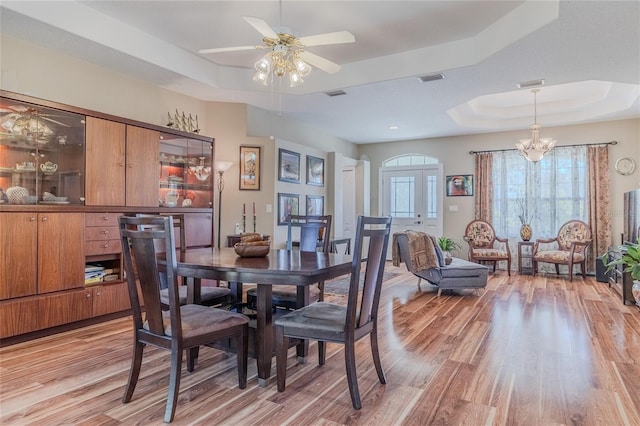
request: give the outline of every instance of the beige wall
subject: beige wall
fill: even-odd
[[[382,161],[403,153],[418,153],[438,158],[444,165],[444,175],[465,174],[474,174],[474,156],[468,153],[473,150],[513,149],[515,141],[527,136],[527,129],[515,131],[407,141],[388,143],[365,144],[359,146],[360,154],[366,154],[371,162],[371,213],[378,214],[378,174]],[[621,176],[614,171],[615,161],[621,157],[633,157],[640,168],[640,119],[625,120],[558,127],[542,127],[541,132],[542,136],[553,137],[559,141],[557,145],[584,144],[604,142],[615,140],[620,143],[610,146],[610,169],[613,209],[612,213],[614,242],[618,242],[622,227],[622,207],[623,193],[632,189],[640,188],[640,170],[636,170],[631,176]],[[444,197],[444,233],[460,242],[467,223],[473,219],[473,197]],[[451,205],[458,206],[458,212],[448,212]]]

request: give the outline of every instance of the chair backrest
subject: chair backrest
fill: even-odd
[[[119,225],[127,282],[135,326],[137,330],[146,329],[148,333],[156,335],[160,338],[167,338],[163,321],[160,291],[162,284],[161,275],[165,276],[168,283],[174,283],[168,286],[171,333],[171,338],[179,339],[181,332],[181,323],[179,313],[179,300],[176,271],[177,267],[173,221],[172,216],[150,216],[136,217],[120,216]],[[139,295],[137,281],[140,287],[144,309]],[[158,246],[167,247],[166,251],[158,251]],[[146,313],[144,321],[142,315],[143,309]],[[165,262],[159,262],[160,257]]]
[[[368,329],[375,326],[376,321],[387,250],[391,226],[391,217],[369,217],[359,216],[358,221],[352,260],[350,285],[347,304],[346,333],[355,333],[359,329],[364,327]],[[362,267],[363,253],[365,246],[367,250],[365,260],[363,284],[360,288],[360,279]]]
[[[173,213],[171,214],[163,214],[160,216],[169,216],[173,218],[173,224],[174,230],[177,234],[177,238],[176,247],[179,248],[180,252],[183,253],[186,251],[186,243],[185,222],[185,218],[184,214],[178,213]],[[150,214],[136,214],[136,217],[158,217],[158,215]]]
[[[591,231],[589,226],[585,222],[578,220],[571,220],[562,225],[559,230],[557,236],[558,249],[566,251],[570,250],[571,243],[577,241],[585,241],[591,239]],[[584,246],[580,249],[584,250]]]
[[[331,226],[332,220],[332,215],[290,215],[288,221],[287,250],[291,250],[293,242],[293,228],[300,228],[299,243],[299,249],[302,251],[316,251],[319,249],[323,252],[329,252]]]
[[[492,248],[494,244],[496,237],[495,231],[491,224],[482,220],[474,220],[467,225],[465,232],[465,240],[471,244],[475,248]]]

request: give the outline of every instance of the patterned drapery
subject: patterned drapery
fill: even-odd
[[[474,193],[476,194],[475,199],[475,219],[491,222],[492,218],[493,186],[492,170],[493,154],[488,152],[486,153],[480,153],[476,154],[475,172]]]
[[[595,270],[595,258],[606,252],[612,243],[611,207],[610,206],[610,174],[609,165],[608,146],[591,146],[587,148],[588,176],[589,223],[591,230],[593,241],[587,262],[587,269],[591,271]]]

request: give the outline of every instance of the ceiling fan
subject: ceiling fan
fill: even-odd
[[[341,66],[325,58],[309,52],[306,48],[314,46],[350,43],[356,42],[354,35],[348,31],[341,31],[302,37],[293,36],[288,29],[279,27],[280,32],[277,32],[262,19],[254,17],[242,17],[247,22],[263,35],[263,45],[255,45],[205,49],[199,50],[199,54],[217,53],[235,51],[262,49],[269,49],[268,53],[255,64],[256,74],[253,80],[267,86],[267,77],[271,72],[278,77],[282,77],[288,73],[291,87],[297,86],[303,82],[302,78],[309,74],[312,66],[328,73],[335,73],[340,70]],[[280,2],[280,15],[282,15],[282,6]]]

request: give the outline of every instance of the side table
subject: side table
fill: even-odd
[[[533,275],[533,249],[536,242],[528,241],[518,241],[518,271],[520,275]]]

